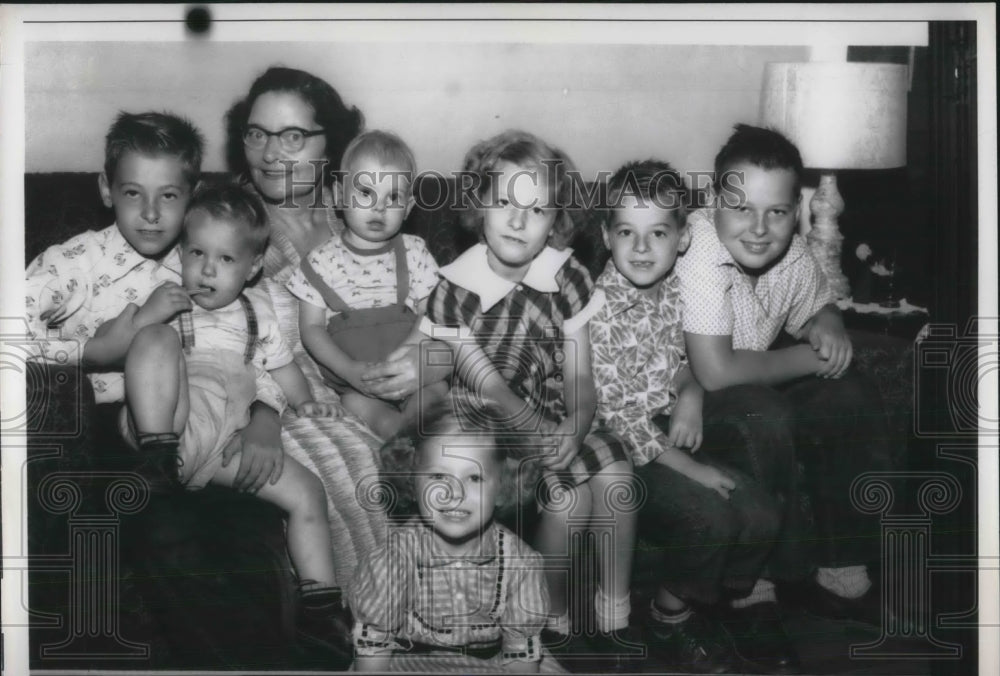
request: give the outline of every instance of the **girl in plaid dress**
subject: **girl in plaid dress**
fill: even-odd
[[[537,463],[518,459],[524,446],[504,433],[505,412],[488,403],[474,410],[445,401],[431,406],[408,428],[385,444],[381,450],[382,473],[378,485],[361,487],[368,492],[382,495],[389,512],[389,529],[386,544],[363,559],[348,593],[354,617],[355,671],[482,672],[562,672],[560,665],[542,649],[540,633],[546,619],[548,600],[541,557],[509,530],[494,521],[494,509],[517,501],[517,488],[532,485],[527,476],[537,473]]]
[[[440,270],[441,280],[432,295],[420,330],[450,346],[458,379],[452,397],[458,403],[483,396],[496,401],[507,416],[507,425],[535,442],[545,472],[540,487],[544,505],[534,545],[545,557],[566,557],[573,531],[594,529],[596,519],[609,525],[610,533],[598,534],[594,541],[610,543],[610,551],[599,551],[600,577],[595,602],[596,623],[601,637],[620,647],[618,631],[628,627],[630,576],[635,533],[635,498],[631,464],[622,441],[609,430],[595,425],[596,395],[591,373],[588,322],[596,307],[593,283],[587,270],[573,258],[568,245],[574,226],[569,213],[573,195],[573,166],[565,154],[530,134],[510,130],[471,148],[465,159],[465,177],[473,179],[472,191],[464,192],[466,225],[479,231],[481,241]],[[552,605],[548,637],[559,643],[570,634],[568,591],[581,581],[553,567],[547,572]]]

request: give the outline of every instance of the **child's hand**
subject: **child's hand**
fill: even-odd
[[[295,407],[296,414],[301,417],[336,417],[336,412],[333,406],[329,404],[310,400],[302,403]]]
[[[190,297],[185,289],[176,283],[167,281],[157,287],[142,306],[136,313],[133,320],[137,327],[143,327],[147,325],[163,323],[169,320],[177,314],[191,309],[192,305]]]
[[[272,485],[277,482],[283,471],[284,454],[280,437],[281,429],[280,419],[275,411],[266,406],[255,406],[249,424],[239,432],[223,452],[223,466],[228,466],[236,453],[240,452],[240,462],[238,471],[233,483],[233,489],[255,493],[269,481]]]
[[[670,417],[668,441],[675,448],[687,450],[693,454],[700,448],[703,440],[703,432],[702,411],[700,398],[680,396]]]
[[[807,339],[813,350],[817,352],[817,356],[826,363],[817,371],[816,375],[825,378],[837,378],[841,377],[850,364],[853,354],[853,348],[848,334],[839,315],[835,312],[821,310],[809,323],[806,333]]]
[[[580,444],[580,437],[575,417],[570,416],[553,429],[553,424],[546,421],[541,424],[540,430],[546,443],[556,446],[557,450],[556,455],[547,455],[539,462],[543,467],[555,471],[561,471],[566,469],[579,452]]]
[[[728,500],[730,496],[730,492],[736,487],[736,483],[732,478],[722,471],[712,466],[700,463],[697,463],[688,470],[687,474],[691,479],[704,486],[717,492],[724,498]]]

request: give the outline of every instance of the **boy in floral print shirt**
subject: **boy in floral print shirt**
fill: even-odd
[[[757,591],[757,578],[773,546],[781,518],[775,501],[752,477],[741,456],[747,444],[734,425],[726,423],[728,412],[714,402],[704,402],[707,422],[703,435],[702,414],[704,392],[690,371],[685,352],[680,284],[673,267],[678,254],[691,243],[686,221],[687,192],[680,177],[667,163],[652,160],[625,165],[608,182],[608,210],[603,225],[603,239],[613,256],[595,284],[602,303],[589,324],[599,417],[630,444],[637,479],[644,484],[645,503],[639,516],[643,535],[671,553],[661,569],[660,584],[648,613],[649,647],[670,662],[698,672],[716,673],[741,668],[724,629],[710,616],[694,610],[691,604],[710,605],[732,598],[737,606],[768,600]]]
[[[128,346],[121,332],[113,330],[116,322],[153,320],[153,307],[166,304],[186,310],[191,304],[176,293],[180,261],[175,248],[186,207],[199,178],[203,141],[199,131],[186,121],[169,114],[150,113],[119,115],[107,134],[105,167],[98,180],[103,203],[115,212],[116,223],[99,231],[88,231],[47,249],[32,261],[26,269],[26,316],[36,360],[52,364],[79,365],[91,378],[97,403],[121,402],[125,396],[121,366]],[[113,322],[99,334],[97,329],[107,322]]]

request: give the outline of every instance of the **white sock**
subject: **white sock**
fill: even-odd
[[[623,597],[614,599],[606,595],[599,586],[595,595],[595,618],[598,630],[606,633],[627,628],[629,624],[630,606],[630,598],[627,592]]]
[[[764,579],[758,579],[750,593],[746,597],[732,599],[731,603],[731,607],[739,609],[748,607],[759,603],[772,602],[776,602],[775,587],[771,581]]]
[[[692,613],[692,609],[689,605],[683,609],[670,614],[666,613],[658,607],[655,601],[651,601],[650,608],[651,606],[650,618],[656,622],[666,624],[678,624],[685,621],[691,617]]]
[[[868,576],[866,566],[851,566],[836,568],[819,568],[816,574],[816,580],[822,587],[843,598],[853,599],[862,597],[871,587],[872,583]]]
[[[571,630],[568,610],[565,612],[557,616],[550,615],[547,619],[546,626],[547,629],[562,636],[570,636]]]

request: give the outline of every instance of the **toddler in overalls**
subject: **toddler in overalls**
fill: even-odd
[[[182,286],[168,281],[155,290],[143,309],[160,321],[137,330],[125,359],[125,405],[118,421],[124,438],[140,452],[143,473],[156,493],[180,487],[195,491],[210,483],[233,487],[239,464],[224,461],[228,445],[238,443],[237,432],[249,423],[251,404],[258,400],[281,412],[288,405],[297,415],[331,416],[331,406],[314,401],[310,388],[282,336],[267,292],[243,287],[260,271],[268,234],[266,215],[258,199],[236,185],[203,188],[193,198],[184,219],[180,243]],[[301,637],[338,652],[342,658],[348,655],[346,612],[335,587],[325,492],[318,478],[302,465],[286,455],[282,471],[255,494],[288,512],[287,534],[289,554],[300,580],[301,601],[298,629]]]
[[[346,225],[345,229],[309,253],[286,285],[299,302],[299,323],[302,343],[318,365],[327,385],[339,393],[343,407],[358,416],[383,438],[391,437],[422,409],[442,397],[448,391],[445,382],[437,382],[400,401],[387,401],[373,394],[362,375],[370,365],[385,360],[397,347],[420,340],[415,321],[425,310],[426,300],[438,282],[438,266],[420,237],[399,232],[414,203],[411,189],[416,169],[412,150],[394,134],[377,130],[360,134],[344,151],[340,181],[333,186]]]

